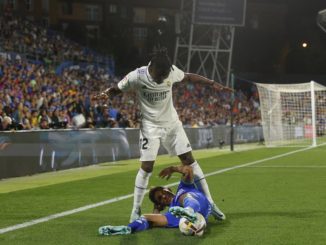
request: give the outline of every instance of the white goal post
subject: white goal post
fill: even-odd
[[[268,84],[256,83],[259,93],[262,124],[265,143],[267,147],[280,146],[315,146],[326,141],[325,132],[326,134],[326,87],[313,81],[309,83],[293,84]]]

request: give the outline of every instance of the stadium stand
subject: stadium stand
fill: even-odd
[[[119,77],[114,76],[112,61],[107,64],[105,57],[99,56],[94,52],[48,29],[41,27],[30,21],[11,17],[10,18],[0,17],[0,130],[25,130],[69,128],[80,127],[90,128],[123,127],[138,128],[140,119],[139,112],[133,94],[129,94],[114,98],[108,105],[106,101],[99,103],[91,99],[93,94],[119,81]],[[174,90],[174,100],[175,106],[185,127],[195,127],[225,125],[230,123],[228,119],[231,101],[229,94],[222,92],[217,94],[208,87],[196,84],[178,84]],[[254,91],[245,92],[238,90],[235,97],[235,105],[232,109],[235,116],[235,125],[260,125],[260,119],[258,94]],[[84,121],[73,120],[80,116],[84,117]]]

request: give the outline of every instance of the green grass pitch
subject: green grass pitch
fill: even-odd
[[[219,206],[226,214],[228,220],[218,223],[210,216],[207,231],[203,237],[185,237],[176,229],[157,228],[126,236],[102,237],[97,235],[98,227],[106,224],[117,225],[127,224],[132,204],[132,197],[33,225],[0,234],[0,244],[143,244],[284,244],[326,244],[326,145],[311,149],[287,148],[262,148],[244,151],[229,152],[216,149],[193,151],[205,174],[216,173],[207,177],[212,195]],[[114,163],[108,163],[82,168],[0,181],[0,230],[26,222],[133,193],[134,179],[139,166],[138,160],[130,160]],[[157,175],[163,167],[179,163],[176,157],[160,156],[157,160],[149,186],[170,184],[179,181],[177,175],[168,181],[159,179]],[[142,209],[143,213],[151,212],[152,206],[146,194]]]

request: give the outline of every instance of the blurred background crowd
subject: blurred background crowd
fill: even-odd
[[[125,94],[114,98],[110,101],[100,101],[92,100],[92,96],[108,87],[118,83],[121,78],[115,75],[105,62],[106,58],[46,28],[37,25],[30,21],[4,16],[0,18],[0,130],[28,130],[69,128],[82,127],[86,128],[121,127],[139,128],[140,116],[134,94]],[[174,86],[173,94],[174,104],[185,127],[197,127],[223,125],[230,125],[230,112],[234,115],[234,125],[260,125],[259,101],[258,94],[253,85],[236,89],[234,103],[231,103],[231,93],[213,91],[210,87],[199,84],[185,83],[179,83]],[[136,64],[140,66],[144,64]]]

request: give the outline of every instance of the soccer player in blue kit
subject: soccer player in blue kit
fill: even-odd
[[[173,104],[172,93],[172,85],[179,82],[198,82],[205,85],[211,86],[211,88],[218,91],[221,90],[232,91],[219,83],[199,75],[184,72],[172,64],[167,54],[166,48],[162,48],[155,51],[149,64],[136,69],[128,74],[115,86],[107,89],[94,97],[98,99],[108,99],[127,91],[134,91],[136,92],[141,114],[140,139],[140,156],[141,166],[136,176],[134,191],[134,199],[132,211],[130,217],[130,222],[139,218],[141,214],[141,206],[149,181],[158,152],[161,143],[171,155],[177,155],[182,163],[193,168],[194,176],[197,185],[203,192],[209,201],[212,207],[212,215],[217,219],[222,220],[226,219],[224,213],[218,208],[211,195],[203,172],[199,164],[194,158],[192,154],[192,149],[187,136]]]
[[[174,172],[182,173],[182,177],[175,195],[169,188],[160,186],[152,188],[149,193],[149,198],[154,204],[154,214],[146,214],[137,219],[126,226],[112,226],[110,225],[99,227],[99,235],[124,235],[146,230],[153,227],[177,228],[181,217],[184,217],[193,223],[196,219],[196,213],[199,213],[207,220],[211,212],[211,204],[203,193],[197,189],[194,181],[192,168],[190,166],[182,165],[178,166],[172,166],[164,169],[160,172],[159,177],[169,179]],[[165,214],[160,214],[160,211],[164,210],[169,205],[169,209]]]

